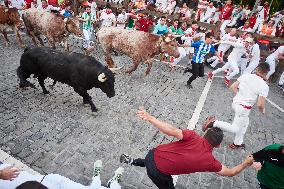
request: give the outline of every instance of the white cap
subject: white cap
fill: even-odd
[[[249,37],[248,37],[243,41],[251,43],[252,41],[253,43],[253,38]]]

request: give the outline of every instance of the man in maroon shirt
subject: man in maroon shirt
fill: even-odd
[[[144,109],[138,109],[137,116],[147,121],[148,121],[166,135],[176,137],[180,141],[160,145],[154,149],[149,151],[145,159],[134,159],[125,154],[121,154],[120,161],[135,166],[146,167],[148,176],[159,189],[175,189],[171,175],[188,174],[198,172],[215,172],[222,176],[233,176],[239,173],[248,166],[252,165],[253,161],[253,157],[250,155],[240,164],[230,169],[223,165],[217,160],[216,160],[212,154],[214,147],[219,147],[223,139],[223,134],[222,130],[215,128],[210,128],[202,138],[192,130],[184,130],[178,129],[165,122],[160,121],[146,112]]]

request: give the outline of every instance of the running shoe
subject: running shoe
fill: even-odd
[[[133,157],[132,159],[130,156],[126,154],[122,154],[120,157],[120,161],[121,163],[125,163],[131,165],[133,161]]]
[[[245,144],[237,145],[233,143],[228,145],[230,146],[229,147],[232,149],[237,149],[238,148],[245,149]]]
[[[113,182],[117,181],[117,183],[120,183],[121,182],[121,178],[124,171],[124,168],[120,167],[115,171],[115,175],[107,182],[107,187],[110,187]]]
[[[207,76],[208,74],[208,79],[212,80],[213,78],[213,73],[212,72],[208,72]]]
[[[96,177],[94,176],[99,176],[101,172],[102,166],[102,161],[101,160],[97,160],[94,164],[94,171],[93,176]]]

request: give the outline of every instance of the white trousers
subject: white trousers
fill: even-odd
[[[218,64],[219,62],[220,64],[218,57],[216,56],[214,56],[212,57],[207,60],[209,62],[213,62],[210,64],[214,69]],[[224,53],[225,52],[219,51],[221,52],[218,52],[221,57],[223,57]]]
[[[173,63],[176,64],[178,64],[181,60],[182,58],[186,57],[187,54],[185,49],[182,47],[178,47],[178,50],[180,54],[181,55],[177,58],[175,58]]]
[[[231,27],[235,25],[237,23],[237,19],[234,18],[234,19],[230,21],[230,22],[227,26]]]
[[[275,72],[276,63],[275,62],[275,58],[274,58],[270,56],[268,56],[266,60],[266,63],[268,63],[270,67],[270,70],[267,74],[266,79],[268,80],[271,75]]]
[[[226,33],[225,30],[227,26],[231,21],[229,20],[224,20],[220,28],[220,30],[222,34],[223,37]]]
[[[225,77],[229,80],[230,80],[236,75],[239,73],[239,69],[238,65],[236,61],[229,60],[223,67],[219,68],[212,72],[213,74],[214,75],[215,75],[220,72],[223,72],[228,69],[232,70],[232,72],[227,76]]]
[[[232,124],[225,122],[216,120],[213,125],[213,127],[217,127],[225,131],[234,133],[235,135],[234,143],[235,145],[239,145],[243,144],[243,139],[246,132],[247,128],[249,124],[249,115],[250,111],[239,104],[233,102],[232,107],[235,112],[235,116],[233,121]]]
[[[279,83],[277,84],[282,85],[284,84],[284,71],[283,71],[280,77],[279,82]]]
[[[89,48],[90,46],[91,39],[92,33],[90,30],[87,30],[83,29],[84,41],[83,48]]]
[[[244,72],[244,74],[250,73],[249,74],[253,72],[255,70],[259,64],[260,60],[251,60],[248,65]]]

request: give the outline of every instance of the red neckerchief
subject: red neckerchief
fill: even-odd
[[[263,73],[257,74],[259,73],[254,73],[265,81],[267,81],[267,79],[263,76],[264,74]]]

